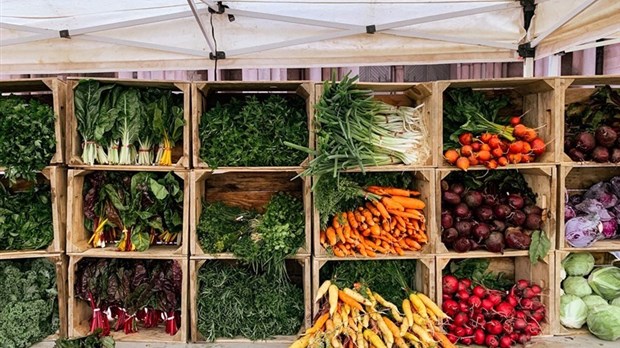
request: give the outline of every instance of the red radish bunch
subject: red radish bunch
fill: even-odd
[[[474,285],[470,279],[458,279],[451,275],[445,275],[442,280],[443,299],[442,310],[452,318],[444,324],[444,329],[448,332],[447,336],[452,342],[468,346],[472,344],[482,345],[491,348],[508,348],[515,344],[524,344],[530,341],[532,336],[538,336],[541,332],[541,323],[545,318],[546,310],[544,305],[541,301],[541,287],[526,280],[519,280],[509,292],[489,289],[479,285]]]
[[[448,163],[455,165],[461,169],[466,170],[471,166],[480,164],[490,169],[495,169],[499,166],[505,166],[509,164],[527,163],[532,162],[545,151],[546,144],[538,135],[536,129],[528,127],[521,123],[521,117],[516,116],[511,119],[511,126],[507,126],[506,130],[512,130],[511,136],[506,135],[510,140],[488,132],[475,136],[470,132],[462,133],[459,137],[459,141],[462,146],[458,149],[449,149],[444,153],[444,157]]]

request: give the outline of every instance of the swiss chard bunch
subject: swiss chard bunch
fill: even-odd
[[[52,242],[54,235],[52,219],[52,209],[50,187],[46,184],[34,184],[29,188],[24,191],[17,191],[0,183],[0,249],[7,250],[15,250],[38,249],[46,248]]]
[[[5,174],[8,179],[14,182],[18,178],[29,180],[35,180],[35,171],[40,171],[49,164],[56,150],[55,127],[55,117],[52,107],[35,99],[26,99],[14,96],[0,97],[0,166],[5,168]]]
[[[143,172],[132,175],[128,173],[103,173],[97,172],[88,176],[88,180],[84,192],[84,205],[85,227],[93,232],[89,245],[96,247],[105,247],[106,243],[117,242],[117,247],[122,251],[145,251],[150,245],[163,244],[176,244],[183,222],[183,201],[184,193],[180,183],[173,173],[159,174]]]
[[[79,262],[74,286],[76,298],[88,302],[93,312],[90,331],[94,332],[100,328],[104,329],[103,335],[109,334],[110,330],[123,331],[127,334],[137,332],[139,323],[142,327],[149,328],[156,327],[161,321],[162,316],[166,318],[165,331],[172,335],[176,334],[180,321],[180,315],[182,284],[182,271],[178,262],[173,260],[139,260],[117,259],[86,259]],[[98,314],[109,308],[115,321],[111,328],[107,317],[102,317]],[[97,320],[104,321],[96,324]]]
[[[217,102],[215,106],[207,111],[202,115],[200,127],[200,139],[201,143],[200,156],[210,167],[233,166],[298,166],[305,159],[305,154],[285,145],[284,140],[296,144],[308,144],[308,131],[307,116],[305,110],[304,100],[299,97],[284,97],[273,93],[266,98],[255,96],[249,96],[243,99],[233,98],[227,103]]]
[[[0,305],[0,341],[3,347],[29,347],[57,331],[59,327],[58,308],[58,294],[56,284],[56,272],[54,264],[43,258],[14,261],[6,260],[0,262]]]
[[[219,261],[208,261],[200,270],[198,276],[199,286],[197,296],[197,328],[208,342],[220,338],[242,337],[254,340],[268,339],[277,335],[295,335],[302,323],[304,314],[303,291],[301,287],[288,281],[273,277],[265,273],[256,273],[248,268],[229,264]]]

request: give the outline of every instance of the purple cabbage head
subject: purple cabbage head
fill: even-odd
[[[617,218],[615,217],[610,220],[602,222],[603,226],[602,234],[604,238],[610,239],[615,237],[616,235],[618,225]],[[612,215],[613,217],[613,213],[609,213]]]
[[[610,208],[615,206],[618,202],[618,197],[614,194],[611,183],[606,182],[600,182],[588,188],[590,189],[584,194],[584,199],[594,199],[601,203],[605,208]]]
[[[617,197],[620,197],[620,176],[615,176],[617,177],[613,177],[610,181],[610,185],[612,190]]]
[[[603,225],[596,215],[589,215],[587,216],[582,216],[573,218],[568,221],[565,226],[565,236],[567,243],[573,247],[588,247],[598,240],[602,238]]]
[[[601,202],[597,201],[596,199],[586,198],[580,203],[575,206],[577,210],[587,214],[596,214],[601,221],[607,221],[612,219],[612,217]]]
[[[577,216],[576,212],[573,206],[567,204],[565,205],[564,216],[564,220],[565,222]]]

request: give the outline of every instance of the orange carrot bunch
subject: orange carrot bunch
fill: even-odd
[[[375,257],[376,253],[404,255],[405,251],[417,251],[422,249],[422,245],[428,242],[424,213],[425,203],[421,200],[415,197],[420,195],[419,192],[390,187],[369,186],[366,191],[379,199],[371,200],[354,210],[340,213],[332,218],[332,223],[325,229],[320,232],[320,242],[323,247],[330,248],[336,256],[344,257],[359,254],[364,256]]]

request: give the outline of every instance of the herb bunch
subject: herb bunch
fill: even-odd
[[[46,248],[52,242],[54,235],[52,219],[52,209],[50,187],[46,184],[34,185],[25,191],[15,191],[8,187],[0,183],[0,249],[7,250],[15,250],[38,249]]]
[[[29,260],[11,261],[0,261],[0,299],[0,319],[0,341],[3,347],[29,347],[57,331],[59,327],[58,308],[58,294],[56,284],[56,272],[54,264],[43,258]]]
[[[268,339],[277,335],[293,335],[297,333],[304,318],[303,291],[300,287],[282,279],[272,277],[266,273],[256,273],[249,268],[238,265],[227,264],[221,261],[209,261],[203,265],[198,274],[199,288],[197,299],[198,330],[209,342],[219,338],[231,338],[240,336],[253,340]]]
[[[213,168],[225,166],[299,166],[307,156],[303,153],[284,145],[284,140],[298,144],[308,144],[308,123],[304,100],[297,96],[283,96],[275,94],[271,94],[265,98],[254,95],[246,97],[242,99],[233,97],[229,102],[223,103],[218,101],[214,107],[208,110],[202,115],[200,127],[200,158]]]
[[[220,202],[205,204],[197,230],[197,234],[203,250],[210,253],[232,252],[243,261],[252,266],[255,271],[263,271],[284,278],[286,274],[284,266],[285,258],[296,253],[303,244],[305,239],[305,226],[303,204],[300,199],[286,193],[276,193],[268,202],[262,215],[252,211],[246,211],[236,207],[228,206]]]
[[[49,164],[56,150],[55,127],[55,117],[52,107],[35,99],[28,100],[14,96],[0,97],[0,166],[5,167],[5,176],[14,183],[19,178],[30,180],[34,180],[36,176],[35,171],[40,171]]]

